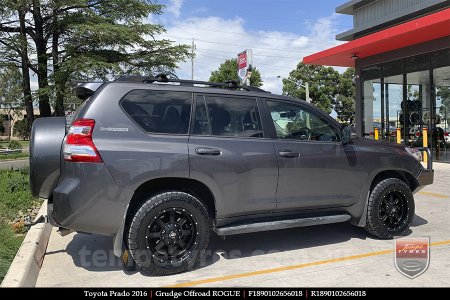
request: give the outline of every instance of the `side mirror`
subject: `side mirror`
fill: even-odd
[[[357,137],[356,134],[350,126],[345,126],[342,131],[342,140],[344,144],[350,143],[349,142]]]

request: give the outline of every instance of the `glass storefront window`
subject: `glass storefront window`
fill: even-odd
[[[364,136],[368,138],[374,138],[375,128],[378,128],[380,136],[382,131],[381,124],[382,122],[381,95],[380,68],[376,66],[375,67],[367,68],[362,72],[363,82],[363,128]]]
[[[404,121],[402,113],[403,89],[403,75],[397,75],[384,78],[384,92],[386,113],[385,116],[386,121],[385,132],[385,139],[392,142],[396,142],[396,129],[401,127]]]
[[[427,127],[429,134],[428,139],[429,143],[428,147],[431,147],[431,130],[432,126],[430,118],[431,108],[431,92],[430,87],[429,70],[410,73],[407,74],[407,96],[406,94],[407,101],[402,106],[405,113],[405,123],[407,135],[407,145],[415,147],[419,147],[423,146],[423,138],[422,136],[423,128]]]
[[[365,136],[370,138],[374,138],[375,127],[378,129],[380,136],[381,134],[382,115],[381,108],[381,82],[374,80],[365,80],[364,83],[364,132]]]
[[[450,75],[450,65],[445,67],[437,68],[433,70],[433,80],[435,88],[436,103],[435,110],[435,128],[433,132],[435,153],[435,156],[438,160],[443,151],[447,154],[447,149],[450,145]]]
[[[423,54],[364,68],[360,70],[362,103],[362,126],[364,137],[374,138],[374,129],[379,128],[379,139],[395,142],[397,141],[397,128],[401,129],[401,142],[412,147],[424,147],[423,131],[425,127],[428,132],[427,146],[434,152],[433,158],[437,160],[450,145],[450,49],[444,49],[430,53]]]
[[[439,160],[443,153],[447,154],[447,150],[450,146],[450,48],[405,58],[388,62],[378,65],[362,68],[360,72],[361,83],[362,109],[359,113],[361,119],[356,120],[362,123],[363,135],[367,138],[374,138],[375,129],[378,128],[379,138],[391,142],[397,142],[397,128],[401,129],[400,141],[408,146],[415,147],[427,146],[433,151],[433,159]],[[424,143],[423,132],[425,127],[428,133],[426,146]]]

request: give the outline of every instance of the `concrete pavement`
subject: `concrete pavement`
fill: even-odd
[[[27,158],[23,159],[7,160],[0,160],[0,170],[5,169],[18,169],[29,166],[29,159]]]
[[[425,273],[414,279],[408,279],[396,270],[392,250],[395,242],[375,239],[363,230],[346,223],[230,236],[224,240],[213,234],[207,254],[197,269],[182,274],[160,277],[152,277],[140,272],[124,272],[117,258],[113,255],[111,238],[94,235],[72,234],[62,238],[54,231],[51,236],[42,268],[39,274],[36,286],[195,286],[260,286],[285,287],[308,286],[363,286],[367,287],[384,286],[450,286],[450,234],[448,230],[450,223],[450,164],[435,163],[434,167],[436,171],[435,184],[416,194],[416,216],[410,230],[410,236],[429,236],[432,242],[430,267]]]

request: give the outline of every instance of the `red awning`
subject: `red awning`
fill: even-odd
[[[389,28],[322,51],[305,57],[304,56],[303,63],[308,64],[332,66],[353,67],[355,63],[352,57],[355,55],[361,58],[367,57],[409,46],[448,36],[450,46],[450,8]]]

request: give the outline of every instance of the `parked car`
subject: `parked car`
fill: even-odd
[[[444,137],[445,143],[448,145],[446,146],[450,146],[450,128],[446,128],[444,133]]]
[[[130,268],[134,264],[152,274],[163,275],[178,273],[192,268],[208,245],[211,230],[221,236],[350,221],[379,238],[388,239],[405,233],[414,218],[414,193],[434,181],[431,163],[425,170],[420,163],[421,151],[398,144],[359,138],[315,106],[297,99],[271,94],[258,89],[230,83],[216,83],[174,80],[163,77],[126,77],[112,82],[83,84],[74,89],[80,98],[87,99],[75,114],[70,128],[66,131],[64,118],[38,118],[33,125],[30,149],[31,185],[34,195],[48,200],[48,220],[64,234],[68,229],[113,237],[114,253],[122,258]]]

